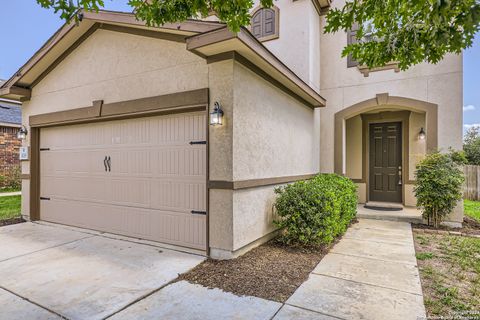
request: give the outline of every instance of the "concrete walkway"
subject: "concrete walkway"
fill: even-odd
[[[114,315],[112,319],[118,320],[143,319],[169,319],[190,320],[199,319],[292,320],[374,319],[405,320],[425,317],[422,293],[416,261],[410,224],[402,222],[380,221],[364,219],[350,228],[346,235],[318,265],[304,284],[283,304],[254,297],[241,297],[216,289],[209,289],[183,281],[172,284]]]
[[[416,262],[412,231],[409,223],[366,219],[361,219],[359,223],[351,227],[342,239],[318,265],[311,274],[308,280],[297,289],[274,319],[366,319],[413,320],[425,318],[425,311],[418,269]]]
[[[0,197],[4,197],[13,196],[21,195],[21,191],[16,191],[18,192],[8,192],[0,193]]]
[[[344,237],[316,267],[309,277],[284,304],[254,297],[239,296],[216,289],[210,289],[183,281],[177,282],[173,281],[178,274],[186,271],[203,261],[203,257],[169,250],[150,243],[140,243],[134,239],[95,232],[88,230],[41,223],[26,223],[0,228],[0,319],[113,319],[117,320],[148,319],[202,320],[207,319],[283,320],[292,319],[308,320],[355,319],[418,319],[425,316],[422,293],[416,264],[411,227],[409,223],[361,219],[359,223],[351,227]]]

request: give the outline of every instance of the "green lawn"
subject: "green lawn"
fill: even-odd
[[[11,218],[20,217],[21,209],[21,197],[19,194],[18,196],[14,196],[0,197],[0,220],[10,219]]]
[[[479,319],[476,312],[480,311],[480,239],[438,234],[422,234],[414,232],[416,255],[420,273],[424,296],[424,300],[428,315],[433,318],[442,316],[446,319]]]
[[[464,200],[464,214],[480,222],[480,201],[478,201]]]

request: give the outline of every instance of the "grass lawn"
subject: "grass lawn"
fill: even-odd
[[[464,214],[480,222],[480,201],[478,201],[464,200]]]
[[[20,217],[21,209],[21,196],[19,195],[17,196],[12,196],[0,197],[0,220],[5,220],[7,219]]]
[[[0,188],[0,193],[4,193],[15,192],[21,191],[20,189],[14,188],[2,188],[1,190]]]
[[[465,319],[478,319],[480,307],[480,239],[440,234],[431,234],[415,232],[414,236],[416,253],[424,296],[424,300],[428,316],[433,317],[445,316],[454,319],[460,319],[462,314]]]

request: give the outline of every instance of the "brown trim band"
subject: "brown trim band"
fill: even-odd
[[[313,105],[298,95],[261,69],[244,57],[239,53],[235,51],[230,51],[207,57],[207,64],[228,60],[233,60],[239,63],[265,80],[278,88],[294,98],[301,103],[313,109],[320,106]]]
[[[30,131],[31,154],[30,169],[31,178],[30,179],[30,193],[29,197],[30,207],[30,219],[33,221],[40,219],[40,128],[31,128]]]
[[[246,180],[234,181],[226,181],[212,180],[208,182],[208,189],[214,189],[237,190],[252,188],[267,186],[289,183],[298,181],[303,180],[307,180],[313,178],[318,174],[308,174],[306,175],[290,176],[269,178],[257,179]]]
[[[326,101],[317,91],[312,88],[277,57],[270,52],[264,45],[249,32],[246,28],[242,27],[238,33],[233,33],[226,27],[219,29],[215,30],[198,35],[192,36],[187,38],[187,50],[194,52],[200,52],[206,56],[205,51],[207,47],[222,42],[230,44],[235,44],[231,40],[235,39],[241,44],[245,46],[260,59],[262,65],[267,65],[275,70],[279,76],[298,90],[299,94],[304,95],[304,99],[308,99],[316,107],[325,107]]]
[[[29,174],[21,174],[20,177],[21,180],[29,180],[31,179],[31,175]]]
[[[31,116],[28,123],[32,127],[42,127],[66,124],[91,122],[135,117],[136,116],[148,116],[193,111],[204,110],[209,100],[208,88],[163,95],[159,96],[106,104],[101,101],[94,101],[92,106]]]

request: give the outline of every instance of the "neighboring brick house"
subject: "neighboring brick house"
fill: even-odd
[[[0,99],[0,176],[3,177],[12,175],[20,165],[19,158],[19,149],[22,141],[17,138],[17,133],[21,126],[21,113],[20,104],[17,102],[9,100]],[[0,187],[4,187],[4,179],[0,178]]]

